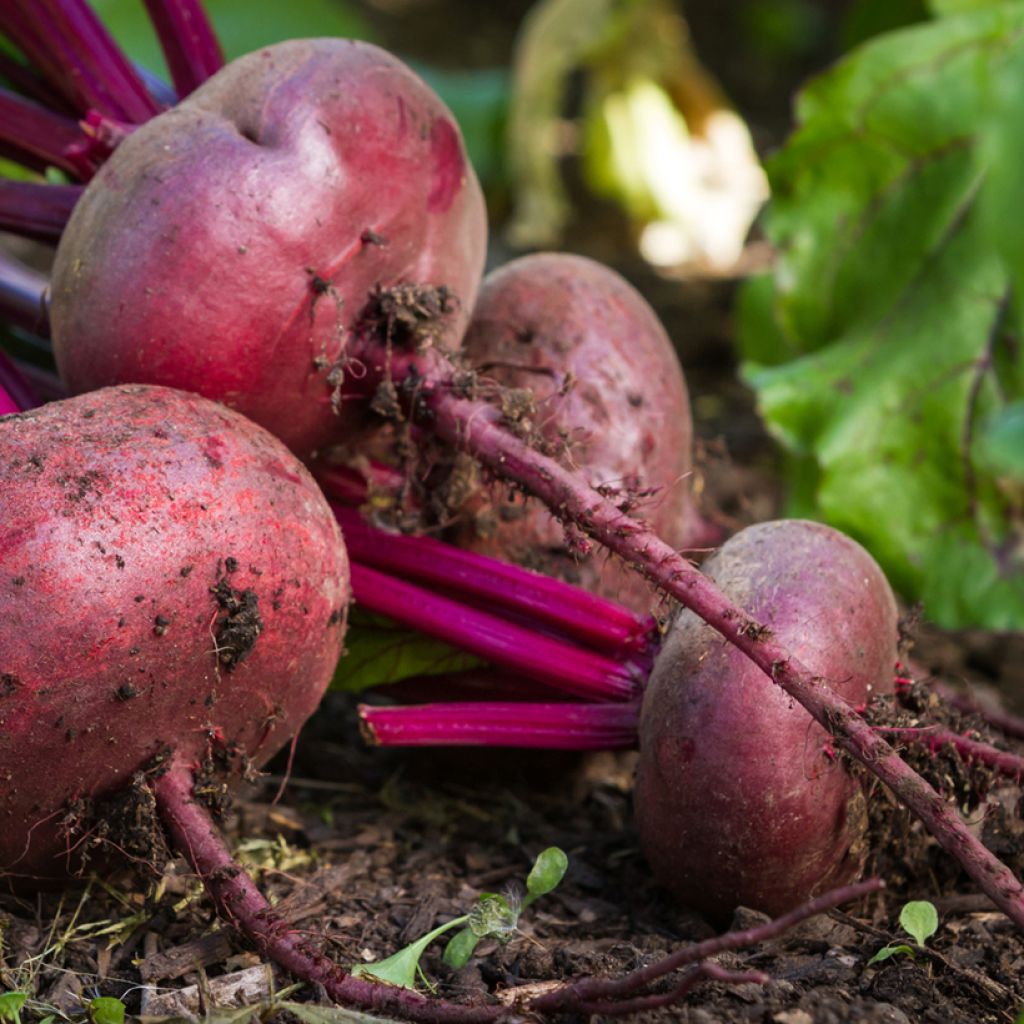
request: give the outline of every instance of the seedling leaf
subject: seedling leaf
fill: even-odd
[[[925,945],[927,939],[934,935],[938,928],[938,916],[935,906],[927,901],[910,901],[902,908],[899,919],[901,927],[912,937],[919,946]]]
[[[383,960],[364,965],[356,965],[351,973],[356,976],[370,976],[377,980],[396,986],[414,990],[420,959],[428,946],[439,936],[457,926],[466,924],[469,919],[468,915],[463,915],[433,930],[403,949]]]
[[[0,1022],[6,1022],[6,1024],[20,1024],[20,1011],[28,997],[28,993],[15,991],[0,994]]]
[[[471,927],[466,927],[457,933],[449,942],[443,955],[443,960],[446,964],[454,969],[459,969],[467,963],[473,954],[480,938]]]
[[[492,936],[504,942],[515,932],[521,912],[534,899],[549,892],[559,884],[568,866],[568,859],[561,849],[551,847],[542,852],[535,861],[527,880],[527,895],[523,899],[513,887],[505,893],[482,893],[471,912],[440,926],[386,959],[370,964],[357,965],[352,970],[353,975],[371,976],[379,981],[414,990],[417,976],[423,977],[418,963],[429,944],[442,934],[459,926],[464,926],[449,942],[443,955],[444,962],[457,970],[468,962],[481,938]]]
[[[97,997],[90,1001],[87,1008],[88,1018],[91,1024],[125,1024],[125,1006],[119,999],[110,997]]]
[[[906,955],[914,958],[914,951],[910,946],[903,944],[898,945],[890,945],[882,948],[868,961],[867,966],[884,961],[897,954]]]
[[[550,847],[542,852],[537,858],[527,878],[527,902],[531,902],[538,897],[547,894],[556,888],[562,880],[568,867],[568,857],[559,847]]]

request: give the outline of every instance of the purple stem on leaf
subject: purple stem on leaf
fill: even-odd
[[[0,81],[5,81],[20,94],[29,98],[55,112],[59,112],[73,118],[76,112],[67,102],[64,97],[30,68],[5,52],[0,51]]]
[[[636,702],[613,704],[489,702],[445,702],[447,703],[390,707],[360,706],[359,712],[365,735],[371,743],[382,746],[473,746],[538,748],[567,750],[605,750],[636,747],[640,706]]]
[[[617,661],[470,607],[436,593],[352,562],[352,587],[355,600],[369,610],[505,668],[511,669],[560,690],[595,701],[625,701],[635,697],[644,681],[645,673],[639,666]]]
[[[8,357],[0,351],[0,416],[5,416],[21,412],[23,407],[15,398],[10,389],[11,381],[11,374],[16,372]]]
[[[82,115],[91,109],[116,120],[138,125],[160,112],[161,107],[152,97],[131,63],[84,0],[0,0],[0,19],[6,35]]]
[[[35,334],[48,335],[48,318],[45,298],[48,281],[46,276],[28,267],[13,257],[0,250],[0,319]]]
[[[74,207],[85,186],[77,185],[62,185],[0,180],[0,230],[54,244],[59,240]]]
[[[54,113],[39,105],[0,87],[0,150],[10,158],[34,170],[41,171],[52,165],[74,174],[78,174],[78,167],[66,157],[66,149],[82,140],[82,132],[77,122],[70,118]]]
[[[212,26],[201,4],[196,0],[146,0],[146,7],[159,38],[178,96],[185,97],[225,65],[223,53]]]

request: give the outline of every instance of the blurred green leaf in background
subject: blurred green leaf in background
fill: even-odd
[[[1024,3],[972,4],[935,1],[936,8],[986,7],[879,36],[805,88],[797,103],[797,130],[768,167],[773,196],[763,227],[779,252],[773,275],[750,282],[740,303],[740,337],[746,379],[755,389],[765,422],[790,454],[791,513],[821,517],[865,542],[906,597],[924,602],[926,615],[941,625],[1024,629],[1024,437],[1020,411],[1024,388],[1019,295],[1024,281],[1024,217],[1019,181],[1024,155]]]
[[[514,245],[533,247],[557,246],[574,210],[563,165],[569,157],[577,159],[583,184],[595,195],[619,205],[633,225],[641,253],[651,264],[692,264],[721,270],[736,262],[754,216],[767,196],[765,179],[745,123],[728,105],[718,85],[698,60],[678,5],[672,0],[538,0],[522,26],[514,59],[508,159],[516,207],[509,233]]]

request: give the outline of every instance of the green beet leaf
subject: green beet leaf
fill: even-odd
[[[1018,199],[1024,119],[1024,3],[1009,3],[885,34],[862,47],[804,90],[797,104],[797,130],[769,166],[773,195],[764,227],[780,254],[772,277],[753,281],[740,301],[740,343],[745,359],[743,375],[756,391],[762,416],[789,453],[795,512],[824,519],[866,544],[907,599],[924,601],[927,616],[945,626],[1024,627],[1024,510],[1014,438],[1021,435],[1014,405],[1024,398],[1024,354],[1018,341],[1021,316],[1014,292],[1024,281],[1024,224]]]
[[[350,613],[345,655],[338,664],[331,689],[357,692],[414,677],[454,673],[480,666],[480,660],[445,644],[403,627],[389,619],[354,607]]]

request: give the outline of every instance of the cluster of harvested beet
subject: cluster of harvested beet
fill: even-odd
[[[355,599],[460,642],[487,658],[591,703],[519,704],[522,742],[546,727],[557,745],[594,746],[596,722],[619,744],[639,734],[642,760],[637,793],[640,828],[652,865],[683,898],[717,911],[742,900],[776,912],[854,876],[861,864],[863,793],[836,756],[839,747],[888,784],[1018,925],[1024,926],[1024,889],[854,707],[892,686],[896,631],[894,598],[873,561],[851,541],[814,524],[769,524],[741,533],[700,573],[677,551],[705,534],[689,493],[691,427],[684,381],[663,328],[638,294],[609,271],[571,256],[530,256],[480,282],[487,230],[480,191],[451,114],[415,75],[377,47],[333,39],[281,44],[223,67],[200,8],[188,0],[151,3],[181,101],[149,86],[120,55],[83,1],[46,7],[68,46],[48,52],[31,3],[0,3],[7,35],[46,79],[19,63],[0,68],[30,99],[0,90],[0,146],[31,167],[60,166],[89,185],[0,184],[0,227],[59,241],[46,311],[14,280],[0,295],[23,326],[37,307],[65,384],[80,397],[0,420],[0,555],[0,871],[25,885],[71,869],[103,841],[94,804],[123,792],[147,805],[202,876],[222,911],[267,954],[343,1001],[424,1019],[495,1019],[501,1007],[452,1007],[346,975],[272,917],[254,885],[229,859],[193,783],[258,766],[296,731],[321,697],[342,644],[350,567],[332,511],[298,459],[342,451],[399,518],[445,525],[465,551],[445,556],[441,542],[404,539],[409,561],[399,570],[373,549],[374,533],[349,512],[339,512],[352,544]],[[617,1012],[654,974],[611,983],[569,986],[527,1004],[530,1010]],[[659,652],[648,620],[602,598],[602,591],[644,611],[663,594],[686,606]],[[476,550],[582,583],[597,596],[515,569],[491,568]],[[452,730],[495,727],[488,703],[458,707]],[[34,764],[73,762],[67,782],[42,785]],[[466,612],[465,593],[494,604],[485,615]],[[871,889],[871,884],[825,896],[815,907]],[[715,837],[706,830],[709,814],[723,819]]]

